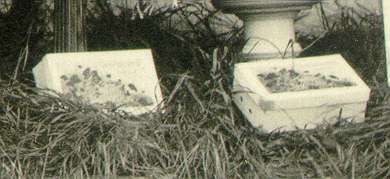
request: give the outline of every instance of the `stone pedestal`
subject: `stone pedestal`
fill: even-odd
[[[245,35],[248,41],[243,50],[243,56],[251,58],[272,58],[289,57],[298,55],[302,49],[299,44],[295,42],[294,20],[297,14],[302,10],[313,7],[311,6],[319,1],[317,0],[244,0],[240,1],[232,0],[214,0],[213,4],[216,8],[220,8],[229,13],[233,13],[240,17],[244,21],[245,27]]]
[[[317,57],[282,59],[298,55],[302,49],[295,41],[294,21],[297,14],[302,10],[310,8],[319,0],[214,0],[214,5],[224,11],[236,14],[245,22],[245,35],[248,41],[242,52],[243,56],[251,60],[258,59],[260,61],[254,61],[236,64],[234,69],[233,100],[243,114],[253,126],[268,132],[276,130],[287,131],[299,129],[312,129],[322,124],[333,124],[341,119],[356,122],[362,122],[365,118],[365,111],[370,90],[364,82],[340,55],[332,55]],[[265,74],[269,81],[273,82],[276,88],[287,84],[292,85],[285,91],[272,91],[263,80],[258,77]],[[331,87],[329,78],[340,80],[352,84]],[[324,79],[326,84],[322,87],[313,84],[320,79]],[[298,80],[297,86],[306,88],[294,91],[294,80]],[[284,75],[277,74],[284,71]],[[261,59],[273,59],[271,60],[260,60]]]

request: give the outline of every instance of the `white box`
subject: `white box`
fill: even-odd
[[[236,64],[234,73],[235,77],[233,91],[234,92],[233,99],[238,107],[254,127],[258,127],[267,132],[275,130],[288,131],[298,129],[309,129],[314,128],[319,124],[336,122],[340,115],[344,118],[358,122],[364,121],[366,105],[369,98],[370,90],[366,84],[362,81],[356,73],[340,55],[325,56],[290,59],[278,59],[248,62]],[[351,86],[330,88],[314,89],[302,91],[272,93],[262,84],[256,75],[274,70],[284,68],[289,69],[293,69],[300,72],[304,71],[315,74],[320,73],[323,75],[333,75],[354,83],[355,85]]]
[[[146,49],[140,50],[130,50],[114,51],[92,52],[47,54],[37,66],[33,70],[33,72],[37,87],[51,89],[63,94],[68,95],[72,94],[87,102],[103,107],[111,102],[117,105],[124,105],[119,109],[137,115],[153,111],[162,102],[162,96],[151,50]]]

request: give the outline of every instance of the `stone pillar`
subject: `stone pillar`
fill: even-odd
[[[382,9],[384,20],[385,39],[386,55],[386,59],[387,67],[386,65],[387,75],[387,80],[389,87],[390,85],[390,12],[389,14],[390,6],[390,1],[386,0],[383,0],[382,3]]]
[[[218,8],[220,8],[226,12],[235,14],[244,21],[245,29],[245,36],[248,40],[242,52],[245,58],[272,58],[289,57],[298,55],[302,49],[299,44],[295,42],[295,36],[294,21],[298,13],[302,10],[313,7],[311,6],[319,1],[317,0],[300,0],[295,1],[287,0],[244,0],[240,1],[232,0],[214,0],[213,4]]]
[[[55,8],[54,11],[54,30],[55,52],[73,52],[86,51],[87,49],[86,39],[85,20],[86,5],[87,1],[85,0],[55,0],[54,3]]]

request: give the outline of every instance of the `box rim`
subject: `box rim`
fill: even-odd
[[[317,89],[313,89],[301,91],[295,91],[276,93],[269,92],[265,86],[259,80],[254,80],[254,76],[257,78],[251,70],[257,66],[265,65],[270,63],[274,64],[285,63],[285,59],[276,59],[260,61],[253,61],[236,64],[235,69],[235,79],[240,87],[240,89],[243,89],[245,84],[248,89],[253,92],[248,93],[257,103],[259,105],[264,102],[272,102],[276,104],[274,108],[281,108],[285,109],[300,108],[312,106],[308,104],[300,106],[294,106],[287,104],[288,101],[295,100],[307,100],[313,98],[325,101],[322,105],[328,105],[344,103],[361,102],[368,101],[370,90],[366,84],[353,69],[344,59],[341,55],[337,54],[336,55],[332,55],[298,58],[294,59],[296,63],[305,63],[306,60],[315,61],[328,61],[332,63],[341,64],[345,67],[351,77],[351,81],[357,84],[354,86]],[[354,96],[353,100],[348,100],[336,98],[335,101],[331,102],[323,97],[338,96],[344,96],[347,94]],[[255,81],[255,84],[248,83],[247,78],[243,79],[239,76],[252,76],[251,81]],[[319,106],[320,104],[314,105]]]

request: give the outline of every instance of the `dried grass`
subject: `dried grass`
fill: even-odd
[[[25,80],[16,81],[11,78],[0,80],[0,178],[42,178],[53,176],[88,178],[98,177],[107,178],[117,176],[144,176],[152,178],[160,178],[164,176],[175,178],[357,178],[388,178],[390,174],[390,124],[387,100],[388,93],[381,89],[380,96],[384,98],[369,110],[366,122],[357,125],[340,120],[338,124],[318,126],[315,130],[301,130],[286,133],[276,132],[265,134],[251,127],[232,103],[230,91],[232,76],[232,67],[237,58],[237,44],[231,39],[226,43],[220,39],[212,38],[205,33],[196,41],[190,41],[191,34],[161,29],[171,38],[164,42],[176,42],[178,50],[188,49],[187,56],[164,62],[169,64],[179,60],[188,59],[186,68],[170,70],[176,72],[165,75],[160,71],[161,80],[166,98],[160,112],[136,117],[116,112],[106,113],[92,106],[76,101],[70,101],[64,98],[47,95],[43,90],[32,87],[32,82]],[[157,54],[163,55],[165,43],[150,43]],[[159,65],[166,58],[162,57],[156,60]],[[208,38],[212,43],[201,43]]]

